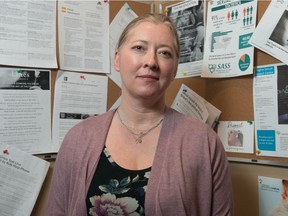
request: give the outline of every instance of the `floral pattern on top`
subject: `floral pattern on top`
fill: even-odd
[[[148,181],[152,167],[142,170],[127,170],[117,165],[113,160],[107,149],[104,148],[99,162],[87,194],[86,200],[87,214],[93,216],[129,216],[140,216],[145,215],[144,208],[145,195]]]

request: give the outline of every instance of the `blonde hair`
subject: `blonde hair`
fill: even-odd
[[[180,52],[179,37],[176,29],[173,22],[171,20],[168,16],[161,14],[143,14],[131,21],[125,28],[119,38],[117,48],[120,49],[121,47],[126,41],[129,36],[130,32],[138,25],[144,22],[148,22],[156,24],[164,24],[168,26],[174,39],[174,45],[175,53],[178,60],[179,58]]]

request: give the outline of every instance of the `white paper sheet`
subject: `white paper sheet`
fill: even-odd
[[[178,70],[175,78],[186,78],[191,77],[200,76],[202,68],[203,60],[204,43],[205,29],[206,5],[205,1],[199,0],[191,0],[189,1],[185,1],[166,7],[167,15],[172,19],[175,24],[176,28],[178,32],[180,43],[180,56]]]
[[[108,81],[108,77],[103,75],[86,74],[73,72],[62,71],[58,71],[58,73],[55,85],[54,107],[53,118],[53,144],[56,152],[58,151],[64,137],[70,128],[82,120],[91,116],[101,114],[106,112],[107,106],[107,97]]]
[[[254,48],[248,43],[255,28],[256,22],[257,0],[240,1],[238,0],[233,0],[229,1],[210,1],[208,5],[207,16],[207,22],[205,43],[204,52],[203,69],[200,77],[209,77],[213,78],[242,76],[249,74],[253,74]]]
[[[219,121],[219,123],[217,126],[217,132],[222,142],[224,147],[227,152],[246,153],[254,153],[254,122],[252,121]]]
[[[60,69],[64,70],[79,71],[105,73],[109,73],[109,17],[109,5],[108,1],[76,1],[62,0],[58,2],[58,31],[59,43],[60,65]]]
[[[213,128],[216,124],[218,120],[221,113],[221,111],[219,110],[210,103],[203,98],[188,87],[186,85],[182,84],[171,106],[171,108],[172,108],[182,113],[193,117],[209,125]]]
[[[254,46],[263,51],[278,59],[284,63],[288,65],[288,1],[278,0],[273,0],[269,5],[260,21],[251,38],[249,42]]]
[[[49,167],[49,162],[46,161],[31,155],[20,150],[4,144],[0,144],[0,187],[1,191],[0,200],[0,216],[30,216],[31,213],[36,201],[45,178]]]
[[[129,23],[130,22],[137,17],[137,15],[130,7],[127,3],[125,3],[114,18],[110,25],[110,74],[106,74],[114,83],[120,87],[122,82],[121,80],[120,73],[115,70],[114,67],[114,54],[117,46],[118,40],[121,34],[124,29]]]
[[[28,67],[51,68],[57,68],[56,51],[56,1],[50,1],[18,0],[16,1],[0,1],[0,64],[5,65],[11,65]]]
[[[256,66],[255,73],[253,90],[254,94],[254,104],[255,126],[256,146],[257,154],[263,156],[288,157],[288,82],[288,66],[283,64],[278,64],[274,65]]]
[[[49,152],[52,150],[51,141],[51,95],[50,84],[51,80],[50,75],[51,71],[49,70],[12,68],[0,68],[0,143],[4,144],[8,144],[21,150],[32,154],[36,154]]]

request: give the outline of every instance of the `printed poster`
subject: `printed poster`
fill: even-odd
[[[288,64],[288,1],[278,0],[273,0],[269,5],[260,21],[251,38],[250,43],[254,46],[276,58],[286,64]]]
[[[248,43],[254,31],[256,22],[257,0],[247,0],[243,1],[239,0],[233,0],[229,1],[209,1],[208,5],[206,35],[204,47],[204,52],[203,67],[201,77],[209,77],[213,78],[228,77],[234,77],[253,74],[254,48],[251,44]]]
[[[167,7],[166,8],[167,15],[171,18],[175,25],[179,36],[180,44],[180,55],[178,69],[176,76],[176,78],[185,78],[189,77],[200,76],[203,62],[204,45],[205,27],[205,16],[206,6],[205,1],[201,0],[192,0],[188,1],[184,1]]]
[[[263,156],[288,157],[288,86],[288,66],[283,64],[271,65],[259,66],[255,68],[255,72],[253,89],[254,95],[254,108],[255,124],[256,144],[257,154]]]

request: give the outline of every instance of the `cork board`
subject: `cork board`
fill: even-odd
[[[171,105],[180,88],[181,84],[183,83],[220,110],[221,110],[220,121],[246,121],[250,120],[254,121],[253,98],[253,75],[247,75],[245,76],[226,78],[206,78],[196,77],[176,79],[169,88],[167,93],[166,100],[168,105]],[[227,157],[233,161],[263,164],[279,166],[288,166],[288,158],[278,157],[258,156],[256,153],[252,154],[227,152]],[[255,47],[254,56],[254,67],[263,65],[281,63],[280,61],[258,49]],[[257,17],[257,25],[271,1],[262,1],[258,0]],[[174,1],[167,3],[169,2],[160,3],[160,12],[164,13],[166,7],[181,1]],[[254,152],[256,152],[255,145],[255,140],[254,143]],[[205,4],[209,4],[207,0]]]

